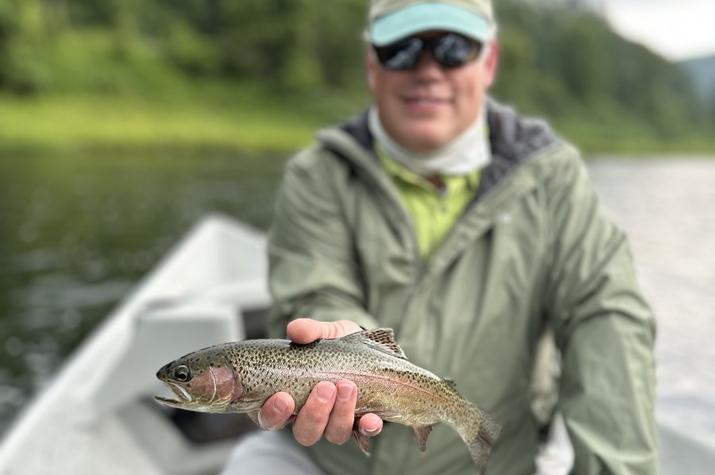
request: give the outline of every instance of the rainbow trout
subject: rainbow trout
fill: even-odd
[[[266,399],[278,391],[285,391],[295,399],[297,411],[302,407],[314,385],[321,381],[351,380],[358,386],[358,398],[355,413],[356,417],[373,412],[385,420],[413,427],[419,449],[425,452],[427,439],[435,423],[444,422],[454,428],[466,444],[479,472],[485,472],[491,447],[499,433],[499,427],[483,412],[460,395],[453,383],[409,362],[395,340],[391,329],[378,329],[354,333],[337,339],[323,339],[303,346],[286,340],[251,340],[216,345],[186,355],[162,367],[156,374],[174,392],[177,400],[157,396],[156,400],[164,405],[187,410],[216,413],[230,412],[247,413],[256,423],[258,412]],[[368,454],[368,439],[356,430],[354,434],[359,447]]]

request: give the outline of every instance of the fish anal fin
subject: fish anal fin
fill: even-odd
[[[370,456],[370,445],[368,436],[362,433],[357,429],[353,429],[353,435],[357,445],[360,449],[366,456]]]
[[[393,330],[390,328],[377,328],[379,329],[368,330],[351,334],[343,337],[344,340],[349,341],[361,341],[396,357],[404,359],[408,359],[407,358],[404,352],[398,344],[395,339]]]
[[[425,452],[427,447],[427,440],[432,430],[433,425],[425,425],[423,426],[412,426],[419,449],[423,452]]]

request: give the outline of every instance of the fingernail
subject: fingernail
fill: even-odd
[[[380,431],[380,429],[378,428],[373,428],[369,429],[366,429],[362,431],[368,436],[372,436],[377,435]]]
[[[331,400],[334,394],[334,385],[330,384],[319,384],[317,389],[317,393],[318,397],[321,402],[327,402]]]
[[[257,416],[259,425],[261,429],[266,430],[266,431],[271,430],[271,427],[267,425],[263,419],[261,412],[259,411]]]
[[[288,410],[288,406],[286,402],[282,399],[278,398],[274,401],[274,409],[278,412],[283,413],[287,411]]]
[[[345,401],[350,400],[353,394],[353,386],[349,384],[341,384],[337,386],[338,396],[338,397],[341,401]]]

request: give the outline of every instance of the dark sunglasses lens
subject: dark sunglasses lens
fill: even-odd
[[[377,57],[383,67],[390,70],[409,70],[414,68],[418,63],[424,49],[430,49],[436,61],[444,68],[458,68],[479,57],[482,47],[480,43],[457,34],[450,33],[431,39],[423,39],[416,37],[412,37],[384,46],[374,46]]]
[[[481,51],[482,45],[475,41],[459,35],[453,34],[448,34],[436,39],[432,50],[434,57],[441,66],[447,68],[455,68],[460,67],[472,61],[478,57]]]
[[[407,70],[415,67],[420,58],[423,46],[423,42],[421,39],[412,37],[389,45],[378,47],[374,47],[378,60],[386,69],[395,70]]]

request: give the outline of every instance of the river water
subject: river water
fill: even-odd
[[[186,154],[174,157],[108,157],[0,158],[0,293],[0,435],[24,403],[53,377],[62,361],[188,228],[208,211],[221,211],[265,230],[270,220],[273,195],[283,163],[282,157]],[[595,185],[614,220],[629,233],[644,291],[652,303],[658,319],[658,415],[661,421],[682,429],[715,449],[715,200],[715,159],[667,158],[628,160],[603,156],[588,163]]]
[[[206,213],[215,211],[234,216],[258,228],[266,228],[270,220],[273,195],[283,163],[282,157],[241,155],[216,153],[204,154],[182,152],[177,154],[96,156],[0,157],[0,348],[0,434],[28,399],[48,383],[63,360],[76,346],[181,236]]]
[[[615,220],[629,234],[642,287],[654,309],[658,323],[657,352],[658,404],[657,409],[660,420],[689,434],[715,450],[715,160],[711,159],[667,159],[661,158],[626,161],[605,158],[589,163],[592,176],[603,202]]]

